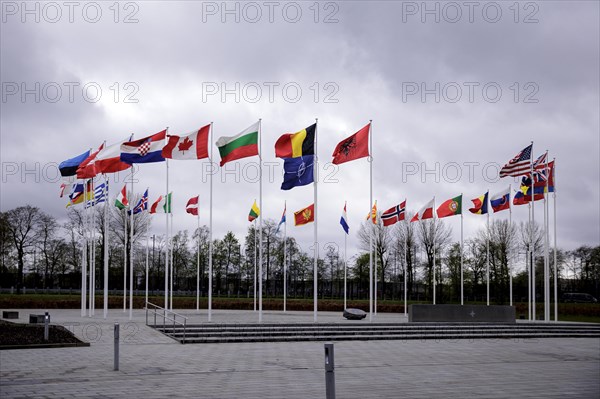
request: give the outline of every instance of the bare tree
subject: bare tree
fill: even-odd
[[[430,292],[433,285],[433,274],[434,256],[441,260],[445,247],[449,244],[452,231],[450,227],[442,220],[435,218],[431,219],[423,220],[418,221],[417,230],[421,248],[423,248],[426,254],[425,273],[428,287],[430,287]],[[439,283],[439,279],[442,262],[436,261],[436,284]]]
[[[21,294],[23,284],[24,260],[27,250],[35,245],[37,238],[36,233],[36,229],[38,225],[38,219],[43,213],[36,207],[28,205],[7,211],[6,214],[7,227],[17,252],[18,269],[17,280],[17,294]]]
[[[381,297],[384,298],[386,289],[386,282],[385,278],[388,273],[389,259],[389,254],[392,242],[392,238],[389,229],[383,225],[379,214],[377,220],[377,224],[373,224],[370,220],[362,223],[358,232],[359,241],[361,249],[369,252],[370,239],[370,235],[373,234],[373,250],[374,248],[377,264],[377,275],[375,276],[380,283],[381,281]],[[375,261],[373,266],[375,269]]]

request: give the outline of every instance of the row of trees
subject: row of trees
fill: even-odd
[[[369,264],[369,236],[373,233],[379,298],[403,298],[404,272],[409,298],[415,300],[431,300],[435,264],[437,302],[459,301],[460,295],[460,244],[452,241],[452,230],[443,220],[435,219],[412,223],[399,223],[389,228],[365,222],[357,232],[361,252],[348,259],[348,294],[350,298],[368,298]],[[96,206],[87,214],[80,209],[69,208],[67,222],[61,225],[56,219],[35,207],[22,206],[0,214],[0,283],[2,287],[15,287],[19,293],[22,287],[77,289],[81,286],[82,245],[87,245],[94,258],[97,276],[101,276],[104,262],[104,207]],[[508,302],[510,273],[514,278],[514,291],[517,301],[527,297],[527,277],[524,260],[532,235],[536,255],[537,278],[540,285],[543,274],[542,232],[539,226],[510,224],[507,220],[496,220],[465,242],[463,255],[465,290],[466,299],[484,300],[486,293],[486,263],[489,242],[490,286],[491,297],[498,303]],[[134,232],[130,237],[129,218],[125,212],[108,205],[110,229],[108,245],[109,285],[110,289],[122,289],[124,285],[124,268],[130,269],[128,251],[133,251],[135,289],[145,288],[146,256],[149,260],[149,288],[155,292],[164,288],[165,236],[147,235],[151,217],[146,213],[135,215]],[[213,241],[213,292],[217,295],[251,296],[254,288],[255,258],[258,231],[251,225],[243,237],[238,237],[231,231]],[[207,293],[209,232],[205,225],[190,233],[186,230],[176,231],[171,240],[175,290],[195,291],[198,271],[202,294]],[[598,297],[600,276],[600,247],[583,246],[572,251],[558,251],[560,290],[589,292]],[[283,292],[283,275],[284,243],[275,221],[267,219],[263,224],[263,291],[266,296],[281,296]],[[293,297],[311,297],[313,273],[312,248],[306,252],[293,237],[287,237],[288,263],[288,296]],[[321,245],[318,265],[319,295],[326,297],[343,297],[344,262],[342,249],[334,242]],[[102,286],[102,278],[97,278],[98,289]],[[91,233],[86,232],[85,225],[91,226]]]

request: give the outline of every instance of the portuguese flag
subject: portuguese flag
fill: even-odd
[[[220,166],[222,166],[226,163],[235,160],[256,155],[258,155],[258,138],[259,122],[257,122],[237,135],[229,137],[221,137],[217,140],[216,144],[219,150],[221,158]]]
[[[462,213],[462,194],[450,199],[444,202],[439,206],[437,210],[437,214],[438,218],[441,218],[451,216],[458,215]]]
[[[260,214],[260,212],[259,208],[256,203],[256,200],[255,200],[252,206],[248,216],[248,221],[251,222],[255,220]]]

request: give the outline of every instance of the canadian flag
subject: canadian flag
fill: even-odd
[[[413,217],[410,222],[427,219],[433,218],[434,199],[430,201],[421,208]]]
[[[186,212],[195,216],[199,215],[198,214],[198,206],[199,196],[195,196],[197,197],[190,198],[186,205]]]
[[[198,130],[182,136],[171,135],[166,145],[162,151],[162,156],[165,158],[182,160],[191,159],[199,159],[208,158],[208,138],[210,127],[210,125],[206,125]]]

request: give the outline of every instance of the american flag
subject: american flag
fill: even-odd
[[[529,173],[531,165],[531,156],[533,143],[525,148],[520,152],[512,159],[505,165],[504,165],[500,171],[500,178],[508,176],[521,176]]]
[[[381,215],[381,220],[383,221],[383,225],[386,226],[392,225],[397,222],[405,219],[405,210],[406,200],[402,202],[402,203],[387,210]]]

